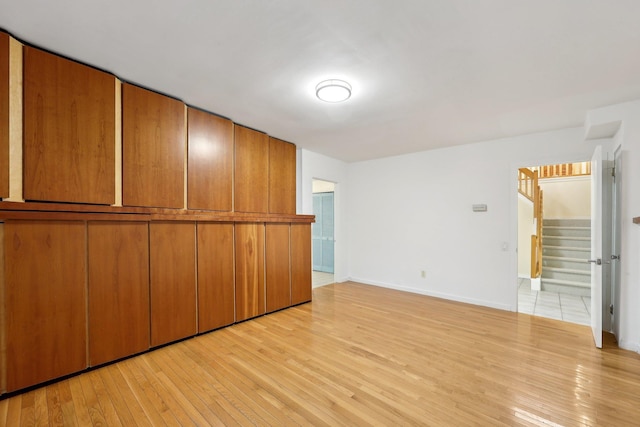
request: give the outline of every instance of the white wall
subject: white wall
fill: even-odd
[[[518,263],[518,277],[527,278],[531,278],[531,237],[535,232],[534,215],[533,202],[522,195],[518,193],[518,249],[517,253]]]
[[[616,309],[617,317],[614,328],[620,347],[640,351],[640,225],[632,224],[632,218],[640,216],[640,101],[636,101],[590,111],[587,117],[587,129],[601,127],[605,128],[610,124],[620,121],[621,125],[615,136],[614,143],[621,146],[622,154],[622,173],[615,176],[621,181],[622,202],[621,213],[622,228],[621,233],[621,285],[615,302],[619,305]]]
[[[640,215],[640,100],[591,111],[587,117],[587,129],[618,129],[611,122],[620,121],[622,125],[613,139],[584,141],[584,128],[566,129],[376,160],[348,164],[304,150],[300,152],[299,203],[302,213],[312,213],[311,180],[317,178],[336,182],[336,278],[340,281],[351,279],[362,282],[515,311],[517,298],[517,225],[518,221],[517,172],[518,167],[589,160],[596,145],[602,144],[607,152],[613,152],[613,144],[620,144],[622,148],[622,220],[622,282],[616,298],[619,303],[614,331],[622,348],[640,351],[640,225],[632,224],[632,218]],[[488,212],[473,213],[470,206],[475,203],[487,203]],[[426,278],[421,278],[420,270],[426,270]],[[508,250],[503,252],[504,241]]]
[[[540,180],[540,186],[543,192],[543,218],[556,219],[589,219],[591,216],[591,180],[589,176],[584,177],[562,178],[553,178]]]
[[[334,196],[334,210],[335,214],[334,223],[335,242],[334,253],[334,281],[341,282],[347,280],[348,274],[347,263],[348,243],[346,228],[346,221],[347,215],[346,211],[347,183],[347,164],[341,161],[303,149],[298,149],[298,163],[300,167],[298,174],[298,214],[313,214],[313,179],[319,179],[335,183]]]
[[[596,143],[584,141],[582,127],[441,149],[382,159],[349,164],[348,231],[348,269],[350,278],[357,281],[515,311],[517,307],[517,168],[536,164],[549,164],[589,160]],[[488,204],[488,212],[474,213],[471,208],[474,203]],[[421,278],[420,271],[426,270],[426,278]]]

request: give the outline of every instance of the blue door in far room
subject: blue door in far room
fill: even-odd
[[[325,193],[313,193],[313,210],[316,218],[316,222],[312,224],[312,234],[313,270],[330,273],[334,273],[334,192],[327,192]]]

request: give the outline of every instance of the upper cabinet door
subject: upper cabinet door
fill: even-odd
[[[192,108],[188,108],[188,208],[219,211],[232,211],[233,154],[233,123],[229,120]]]
[[[0,32],[0,198],[4,198],[9,196],[9,40],[9,36],[5,33]]]
[[[296,148],[293,144],[270,137],[269,140],[269,213],[288,214],[296,214]]]
[[[115,148],[116,80],[114,76],[26,45],[24,49],[24,199],[29,200],[105,204],[113,204],[115,200]]]
[[[186,149],[185,106],[182,102],[154,92],[126,83],[122,85],[123,120],[123,205],[130,206],[172,208],[184,208],[184,184]]]
[[[235,125],[235,193],[235,211],[239,212],[268,213],[269,167],[269,138],[266,134],[244,127]]]

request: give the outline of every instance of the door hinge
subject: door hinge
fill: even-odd
[[[615,167],[612,167],[611,171],[611,175],[614,179],[616,176]]]
[[[611,315],[615,314],[614,313],[614,308],[613,304],[610,304],[609,309],[610,316]]]

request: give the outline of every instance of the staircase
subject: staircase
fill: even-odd
[[[588,261],[590,257],[591,243],[591,228],[589,219],[544,219],[542,235],[543,257],[543,263],[541,281],[542,290],[581,296],[589,296],[591,287],[591,267]]]

